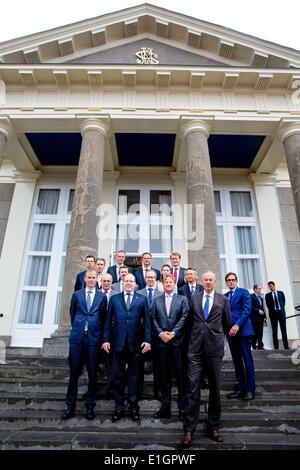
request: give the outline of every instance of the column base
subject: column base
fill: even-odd
[[[70,333],[70,327],[59,327],[51,336],[50,338],[44,338],[43,345],[41,349],[41,356],[58,357],[68,357],[69,351],[69,344],[68,340]]]

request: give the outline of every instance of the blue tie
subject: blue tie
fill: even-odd
[[[130,309],[131,299],[131,293],[126,292],[128,293],[126,293],[127,296],[126,307],[128,311]]]
[[[88,290],[87,293],[86,304],[87,302],[87,311],[89,312],[91,308],[92,304],[91,297],[92,291]]]
[[[233,291],[230,290],[228,294],[229,302],[231,303],[232,298],[233,294]]]
[[[208,317],[209,311],[209,295],[205,295],[206,297],[206,299],[203,310],[205,321]]]
[[[274,292],[274,298],[275,308],[276,310],[280,310],[280,307],[278,299],[277,294],[278,293]]]
[[[149,307],[151,307],[153,298],[153,288],[149,288],[148,291],[148,301]]]
[[[192,297],[193,293],[194,295],[195,289],[194,285],[192,285],[190,291]]]

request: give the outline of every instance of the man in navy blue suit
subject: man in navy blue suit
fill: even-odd
[[[126,255],[125,251],[124,250],[121,250],[117,251],[115,256],[116,262],[116,264],[112,266],[108,266],[107,273],[111,274],[111,275],[113,279],[113,284],[114,284],[120,281],[120,268],[125,265]],[[130,273],[132,271],[131,268],[128,268]]]
[[[185,268],[184,268],[180,266],[181,260],[181,254],[177,252],[173,252],[170,256],[170,260],[172,265],[172,267],[171,271],[174,277],[177,288],[178,289],[183,286],[184,286],[185,282],[184,278],[185,274]]]
[[[252,339],[252,348],[262,350],[264,349],[263,336],[263,332],[264,320],[266,316],[264,311],[263,300],[261,296],[261,288],[257,283],[253,287],[253,294],[251,294],[252,308],[251,316],[250,317],[253,328],[255,333]]]
[[[140,418],[138,400],[138,388],[140,368],[141,353],[145,353],[151,349],[151,329],[149,308],[147,298],[139,293],[133,292],[136,284],[134,274],[127,274],[124,280],[124,291],[112,297],[110,301],[108,311],[105,320],[102,347],[107,354],[112,350],[113,356],[113,383],[115,402],[115,411],[112,417],[112,421],[117,421],[125,416],[125,382],[126,364],[128,364],[127,374],[128,378],[128,393],[129,413],[132,420],[137,422]]]
[[[85,275],[86,271],[87,270],[92,269],[95,267],[95,257],[91,255],[87,255],[85,259],[86,266],[86,270],[85,271],[79,272],[76,277],[74,288],[74,291],[76,291],[84,288],[85,286]]]
[[[142,267],[136,270],[134,273],[136,280],[137,285],[138,283],[138,289],[140,290],[146,287],[146,280],[145,282],[146,273],[150,270],[154,271],[156,274],[156,280],[160,280],[160,271],[151,267],[152,256],[150,252],[146,252],[142,254]]]
[[[241,398],[245,401],[255,399],[255,373],[254,364],[251,351],[251,341],[254,331],[250,320],[250,316],[252,308],[251,298],[248,290],[237,287],[237,274],[230,272],[225,275],[225,281],[230,290],[225,295],[229,298],[232,321],[232,326],[227,336],[230,349],[235,370],[235,374],[237,383],[235,391],[229,394],[229,398]]]
[[[196,270],[190,267],[185,270],[185,274],[184,279],[186,283],[186,284],[179,288],[178,292],[180,295],[184,295],[187,299],[190,306],[191,306],[191,301],[192,297],[195,292],[201,292],[203,291],[203,287],[202,285],[197,283],[198,276]]]
[[[285,349],[289,349],[286,326],[285,298],[285,294],[281,291],[277,291],[274,281],[269,281],[268,285],[270,292],[265,295],[266,304],[269,311],[269,315],[271,323],[273,340],[274,349],[279,349],[278,334],[278,321],[280,326],[282,337],[283,345]]]
[[[85,395],[86,409],[86,418],[90,420],[94,419],[95,415],[94,410],[96,403],[97,375],[97,351],[100,341],[100,335],[107,307],[107,297],[98,289],[96,289],[97,275],[97,270],[91,269],[86,271],[85,276],[86,287],[73,293],[71,301],[70,311],[71,323],[72,328],[69,339],[69,356],[70,372],[69,383],[66,398],[67,408],[62,415],[62,419],[68,419],[74,417],[77,397],[79,376],[82,370],[82,365],[85,364],[88,372],[88,390]]]

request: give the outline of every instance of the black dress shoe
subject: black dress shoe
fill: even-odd
[[[71,418],[74,417],[75,413],[75,409],[71,407],[69,407],[62,413],[61,418],[62,420],[66,420]]]
[[[185,432],[183,438],[182,443],[184,447],[187,447],[191,445],[192,441],[192,433],[190,432]]]
[[[248,392],[241,398],[245,401],[253,400],[255,397],[255,395],[253,393],[249,392]]]
[[[95,413],[93,408],[87,408],[86,413],[86,419],[91,420],[93,420],[95,417]]]
[[[135,409],[131,410],[130,409],[129,414],[130,418],[134,421],[139,421],[140,419],[140,417],[139,410]]]
[[[115,410],[113,415],[112,416],[112,422],[115,422],[125,417],[125,410]]]
[[[164,410],[160,409],[154,413],[153,416],[154,419],[167,418],[167,419],[171,418],[171,411],[169,410]]]
[[[245,394],[240,391],[234,391],[236,392],[229,393],[228,396],[229,399],[242,398]]]
[[[220,434],[218,429],[217,428],[213,428],[208,430],[208,437],[216,442],[220,443],[224,441],[222,436]]]

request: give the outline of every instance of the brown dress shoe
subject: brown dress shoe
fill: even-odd
[[[218,429],[217,428],[213,428],[208,431],[208,435],[210,439],[215,440],[213,441],[218,442],[220,443],[224,441],[222,436],[220,434]]]
[[[191,445],[192,441],[192,433],[190,432],[185,432],[183,438],[182,442],[183,446],[187,447],[187,446]]]

